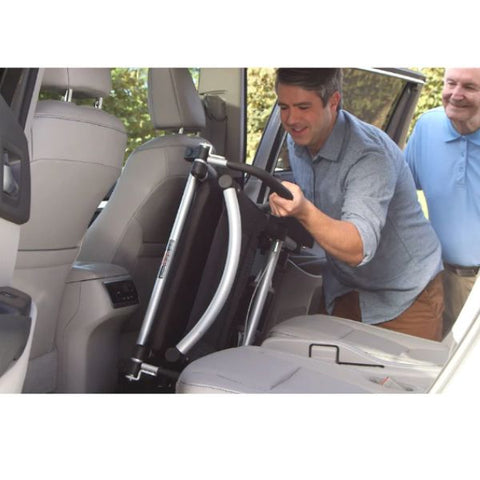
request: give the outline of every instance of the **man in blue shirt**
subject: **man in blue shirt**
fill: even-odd
[[[341,94],[341,69],[278,69],[276,88],[282,123],[288,134],[290,162],[296,183],[284,182],[293,194],[293,201],[285,200],[274,193],[270,197],[271,210],[274,215],[296,217],[326,252],[329,267],[324,279],[325,308],[328,313],[439,341],[442,331],[443,290],[440,272],[442,268],[440,244],[431,226],[425,218],[418,203],[414,181],[400,150],[385,133],[373,126],[365,123],[340,108]]]
[[[417,188],[424,191],[429,213],[429,217],[442,245],[442,254],[445,267],[444,281],[445,301],[444,324],[444,334],[448,332],[457,318],[478,274],[480,262],[480,69],[446,69],[442,97],[443,107],[438,107],[427,112],[420,117],[408,142],[405,152],[407,161],[413,173]]]

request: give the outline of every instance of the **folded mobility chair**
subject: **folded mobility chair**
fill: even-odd
[[[284,252],[298,250],[300,245],[313,245],[312,237],[293,219],[280,219],[273,217],[251,201],[241,190],[244,174],[256,176],[272,190],[285,197],[292,198],[290,192],[276,179],[262,170],[248,165],[231,162],[211,153],[209,144],[187,149],[185,159],[193,163],[146,312],[125,377],[132,382],[142,380],[146,375],[163,381],[167,386],[177,379],[179,372],[192,360],[214,351],[232,346],[252,344],[257,334],[275,270]],[[252,273],[261,264],[261,274],[254,282]]]
[[[203,392],[260,393],[312,393],[366,392],[373,393],[422,393],[430,390],[473,327],[479,313],[475,314],[475,293],[480,287],[478,282],[452,330],[442,342],[437,342],[383,329],[351,320],[324,315],[299,315],[274,325],[260,344],[247,343],[239,348],[224,349],[198,359],[183,370],[177,383],[176,391],[184,393]]]

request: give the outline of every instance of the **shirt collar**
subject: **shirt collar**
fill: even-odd
[[[342,150],[343,141],[345,136],[346,124],[345,115],[343,110],[339,110],[334,127],[326,141],[317,154],[313,157],[312,161],[317,162],[323,159],[335,162],[339,160],[341,150]],[[303,146],[295,145],[295,151],[297,155],[307,155],[311,158],[307,148]]]
[[[446,121],[445,126],[445,141],[448,142],[454,141],[460,138],[464,138],[469,141],[479,146],[480,146],[480,129],[472,133],[465,135],[461,135],[455,128],[449,118],[445,116]]]

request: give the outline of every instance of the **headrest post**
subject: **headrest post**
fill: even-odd
[[[95,108],[101,110],[103,105],[103,97],[98,97],[94,105]]]
[[[111,68],[46,68],[42,80],[42,87],[43,91],[58,92],[66,92],[64,102],[71,102],[74,97],[96,99],[100,97],[105,98],[109,96],[112,88]]]
[[[65,93],[64,100],[66,102],[71,102],[72,100],[73,93],[73,89],[69,88],[71,89],[67,89]]]

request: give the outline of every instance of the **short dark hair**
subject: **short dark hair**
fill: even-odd
[[[342,69],[338,68],[278,68],[276,71],[276,77],[275,88],[277,91],[279,83],[301,87],[306,90],[315,91],[320,98],[325,106],[333,93],[337,91],[342,94]]]

